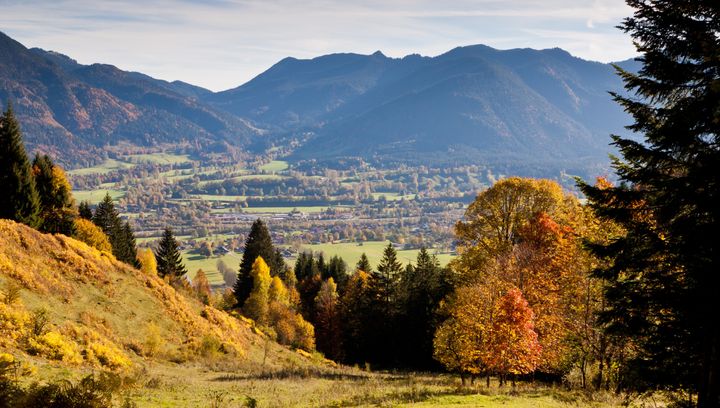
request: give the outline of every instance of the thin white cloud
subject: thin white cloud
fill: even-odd
[[[368,0],[351,2],[339,0],[211,0],[195,1],[147,0],[143,1],[127,0],[93,1],[89,0],[25,1],[0,0],[0,29],[25,44],[63,52],[83,63],[103,62],[170,80],[179,79],[217,90],[238,86],[286,56],[306,58],[333,52],[351,52],[370,53],[379,49],[388,55],[398,57],[413,53],[436,55],[460,45],[482,43],[501,48],[529,47],[538,48],[561,47],[582,58],[606,61],[628,58],[634,53],[629,38],[613,27],[632,12],[622,0],[506,0],[460,0],[450,1],[422,0]]]

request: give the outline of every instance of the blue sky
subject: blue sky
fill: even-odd
[[[413,53],[434,56],[461,45],[484,44],[497,48],[545,48],[560,47],[581,58],[606,62],[625,59],[636,55],[630,38],[614,27],[633,11],[621,0],[262,0],[49,0],[0,0],[0,30],[29,47],[38,47],[64,53],[83,63],[102,62],[168,80],[178,79],[215,90],[228,89],[242,84],[284,57],[309,58],[335,52],[352,52],[368,54],[378,50],[391,57],[400,57]]]

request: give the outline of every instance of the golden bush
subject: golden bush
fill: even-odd
[[[29,339],[29,352],[53,360],[58,360],[70,364],[81,364],[83,360],[82,356],[79,351],[76,343],[56,331],[49,331],[43,335]]]

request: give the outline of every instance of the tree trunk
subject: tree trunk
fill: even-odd
[[[704,352],[705,353],[701,367],[701,375],[702,375],[698,389],[697,408],[703,408],[716,407],[720,406],[720,401],[718,377],[720,374],[720,364],[718,352],[720,337],[718,331],[718,326],[714,325],[708,337]]]
[[[486,385],[488,389],[490,386],[490,375],[489,372],[486,376]]]

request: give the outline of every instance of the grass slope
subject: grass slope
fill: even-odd
[[[157,276],[149,276],[116,260],[111,254],[98,251],[77,240],[61,235],[43,234],[26,226],[6,220],[0,220],[0,289],[7,294],[11,286],[20,286],[19,299],[7,302],[7,295],[0,298],[0,353],[8,352],[22,359],[33,358],[41,367],[61,365],[71,372],[95,368],[108,369],[139,369],[150,363],[157,364],[178,363],[195,364],[210,355],[244,373],[259,370],[279,370],[288,367],[311,367],[318,362],[273,342],[254,330],[252,320],[234,318],[225,313],[183,295]],[[48,321],[42,335],[32,334],[33,314],[43,309]],[[103,351],[128,363],[115,365],[98,358],[89,358]],[[48,347],[27,347],[35,342]],[[64,358],[63,350],[75,350],[67,353],[71,358]],[[67,348],[54,353],[54,346]]]

